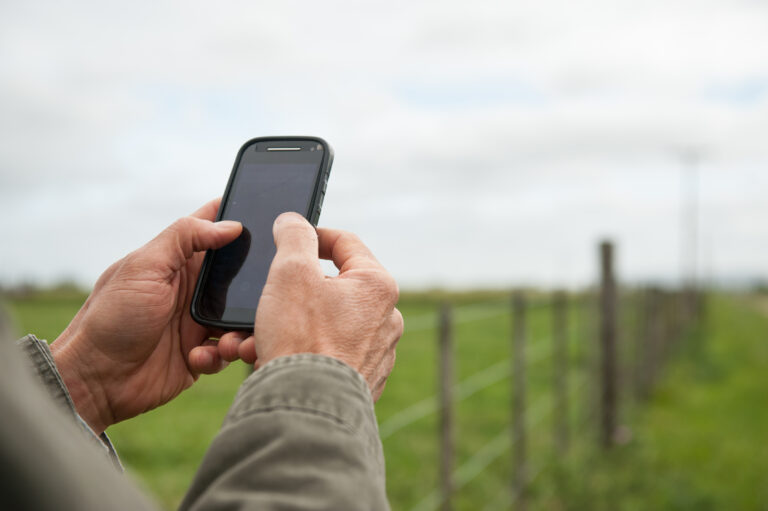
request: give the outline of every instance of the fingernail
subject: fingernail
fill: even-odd
[[[281,214],[277,217],[275,221],[275,225],[288,221],[299,222],[307,221],[299,213],[293,212],[287,212]]]
[[[236,228],[241,228],[241,223],[236,221],[228,220],[223,220],[213,224],[218,228],[224,230],[232,230]]]

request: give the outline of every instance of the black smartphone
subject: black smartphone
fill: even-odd
[[[199,324],[231,330],[252,330],[257,306],[271,263],[276,252],[272,231],[273,222],[279,214],[289,211],[301,212],[313,225],[317,225],[333,159],[332,149],[323,139],[316,137],[292,137],[260,137],[246,142],[239,151],[219,208],[217,220],[235,220],[243,223],[243,232],[236,240],[222,248],[208,251],[203,262],[191,304],[191,316]]]

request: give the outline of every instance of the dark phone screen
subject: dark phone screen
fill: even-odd
[[[206,318],[236,322],[253,322],[254,315],[275,251],[272,230],[274,219],[285,211],[295,211],[307,216],[323,156],[323,151],[303,149],[299,151],[267,151],[265,145],[257,144],[244,150],[223,210],[222,219],[240,221],[244,226],[243,232],[237,240],[214,252],[200,298],[200,312]]]

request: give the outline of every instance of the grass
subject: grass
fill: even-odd
[[[582,480],[582,489],[573,495],[574,509],[616,509],[619,501],[623,509],[768,509],[768,448],[765,441],[768,423],[768,318],[755,310],[751,302],[732,297],[719,297],[710,302],[707,322],[680,344],[666,373],[648,406],[635,411],[634,423],[635,439],[630,445],[596,461],[593,472]]]
[[[577,429],[594,405],[595,384],[587,368],[595,366],[592,330],[588,306],[571,308],[571,355],[572,361],[570,422],[573,427],[571,449],[564,460],[553,456],[551,412],[530,430],[529,457],[532,468],[545,467],[530,487],[530,509],[768,509],[768,451],[765,440],[768,427],[768,320],[745,297],[719,296],[710,302],[707,322],[677,346],[649,402],[625,407],[623,419],[633,433],[631,442],[606,454],[597,449],[593,422]],[[239,362],[218,375],[205,377],[167,406],[114,426],[108,430],[128,470],[168,509],[177,507],[210,441],[216,434],[235,392],[247,371]],[[398,362],[376,411],[381,425],[404,408],[436,394],[435,309],[447,297],[459,305],[455,335],[457,379],[462,380],[509,357],[510,322],[504,293],[477,293],[450,296],[440,293],[404,294],[401,305],[408,329],[398,348]],[[436,414],[427,415],[384,440],[387,463],[388,490],[393,509],[410,509],[437,486],[438,443]],[[510,382],[504,379],[457,403],[457,466],[461,465],[510,424]],[[85,296],[46,296],[11,301],[12,312],[22,332],[31,331],[52,341],[75,313]],[[508,509],[507,492],[511,478],[510,452],[506,450],[456,494],[456,509]],[[549,351],[550,309],[545,303],[530,308],[528,355]],[[528,396],[530,407],[539,406],[551,394],[552,364],[546,356],[528,369]],[[624,336],[624,356],[631,355],[631,331]],[[631,306],[625,306],[625,324],[631,325]],[[482,307],[467,305],[481,301]]]

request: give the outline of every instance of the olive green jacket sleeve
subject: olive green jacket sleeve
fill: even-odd
[[[352,368],[335,359],[313,355],[296,355],[275,360],[251,375],[242,386],[218,436],[214,440],[181,507],[185,509],[247,509],[262,510],[285,509],[371,510],[388,509],[384,478],[384,463],[370,393],[364,379]],[[77,415],[45,343],[29,335],[16,344],[0,332],[0,463],[4,468],[0,489],[8,509],[148,510],[156,508],[121,471],[107,436],[97,437]]]
[[[218,435],[211,445],[188,493],[181,506],[183,510],[232,509],[275,510],[302,509],[313,510],[389,510],[385,489],[384,461],[370,391],[362,376],[350,367],[335,359],[316,355],[304,354],[276,359],[252,374],[241,387]]]
[[[139,511],[156,509],[153,503],[137,489],[118,467],[110,445],[95,435],[74,413],[67,393],[45,344],[30,335],[15,345],[4,330],[0,316],[0,452],[2,509],[46,511],[51,510],[98,510]]]
[[[105,431],[97,436],[77,412],[75,406],[58,370],[47,342],[39,339],[31,333],[16,342],[16,346],[21,352],[29,368],[57,406],[67,417],[71,417],[82,433],[84,438],[92,444],[118,468],[122,471],[122,467],[117,454]]]

